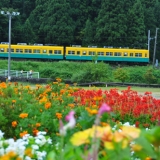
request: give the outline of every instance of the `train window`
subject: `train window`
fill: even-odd
[[[80,55],[80,51],[77,51],[77,55]]]
[[[32,53],[32,50],[30,49],[25,49],[25,53]]]
[[[11,50],[12,54],[14,51],[14,49],[12,47]],[[9,49],[7,47],[7,52],[9,52]]]
[[[33,52],[34,53],[40,53],[40,50],[38,50],[34,49]]]
[[[114,56],[121,56],[121,52],[114,52]]]
[[[147,53],[145,53],[145,57],[147,57]]]
[[[104,54],[104,52],[98,52],[97,54],[101,56],[105,55]]]
[[[135,53],[135,57],[142,57],[142,53]]]
[[[18,53],[22,53],[24,51],[21,49],[16,49],[17,54]]]
[[[91,51],[89,51],[89,55],[95,55],[95,52]]]
[[[47,51],[48,50],[43,50],[43,53],[46,53]]]
[[[49,50],[49,54],[52,54],[53,53],[52,50]]]
[[[130,57],[133,57],[134,54],[132,53],[130,53]]]
[[[126,52],[125,51],[123,55],[125,56],[128,56],[128,53]]]
[[[0,51],[3,52],[4,52],[4,48],[1,48]]]
[[[75,54],[75,51],[68,51],[68,54]]]
[[[54,54],[61,54],[61,50],[54,50]]]
[[[83,55],[86,55],[86,51],[83,51]]]
[[[106,56],[113,56],[113,52],[106,52]]]

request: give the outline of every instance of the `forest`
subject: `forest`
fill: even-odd
[[[150,57],[152,60],[155,41],[156,28],[160,28],[160,0],[88,0],[0,0],[0,8],[1,12],[5,8],[11,8],[21,13],[19,16],[12,17],[11,38],[11,43],[16,44],[21,42],[31,44],[35,43],[50,44],[54,44],[68,46],[72,45],[93,46],[97,46],[101,47],[106,46],[110,46],[119,48],[122,47],[148,49],[148,32],[150,29]],[[0,42],[8,42],[8,18],[0,13]],[[156,54],[156,59],[160,59],[160,54],[158,53],[160,49],[160,32],[159,29],[157,33]]]

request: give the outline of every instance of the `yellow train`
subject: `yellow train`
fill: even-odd
[[[90,61],[94,60],[108,62],[129,62],[144,63],[148,63],[149,61],[149,51],[144,49],[139,49],[119,48],[106,48],[88,47],[74,46],[70,47],[58,46],[28,45],[24,44],[20,45],[20,44],[15,45],[11,45],[11,58],[30,59],[45,59],[58,60],[62,60],[83,61]],[[3,58],[8,58],[9,46],[8,44],[0,44],[0,57]]]

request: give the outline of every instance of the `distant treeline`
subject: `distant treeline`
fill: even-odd
[[[156,28],[160,28],[160,4],[159,0],[97,0],[20,0],[0,0],[0,9],[6,8],[10,8],[17,9],[20,13],[20,15],[12,18],[12,43],[16,44],[20,42],[31,43],[56,44],[59,45],[70,45],[77,44],[85,46],[91,45],[96,46],[130,47],[131,48],[148,48],[147,44],[148,42],[148,29],[151,33],[150,49],[151,47],[151,59],[153,54],[155,32]],[[8,41],[8,21],[7,17],[0,15],[0,41],[4,42]],[[160,37],[158,31],[157,40],[157,53],[160,49]],[[157,54],[156,58],[160,58],[160,54]]]

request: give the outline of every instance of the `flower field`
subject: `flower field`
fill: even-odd
[[[96,88],[92,90],[80,89],[76,86],[72,87],[67,84],[62,83],[58,77],[55,82],[50,83],[44,87],[40,85],[35,85],[35,87],[25,86],[16,82],[12,83],[6,83],[4,82],[0,83],[0,160],[30,160],[34,159],[41,160],[121,160],[143,160],[160,159],[160,100],[153,98],[151,92],[146,92],[143,96],[129,88],[120,92],[117,88],[106,91]]]

